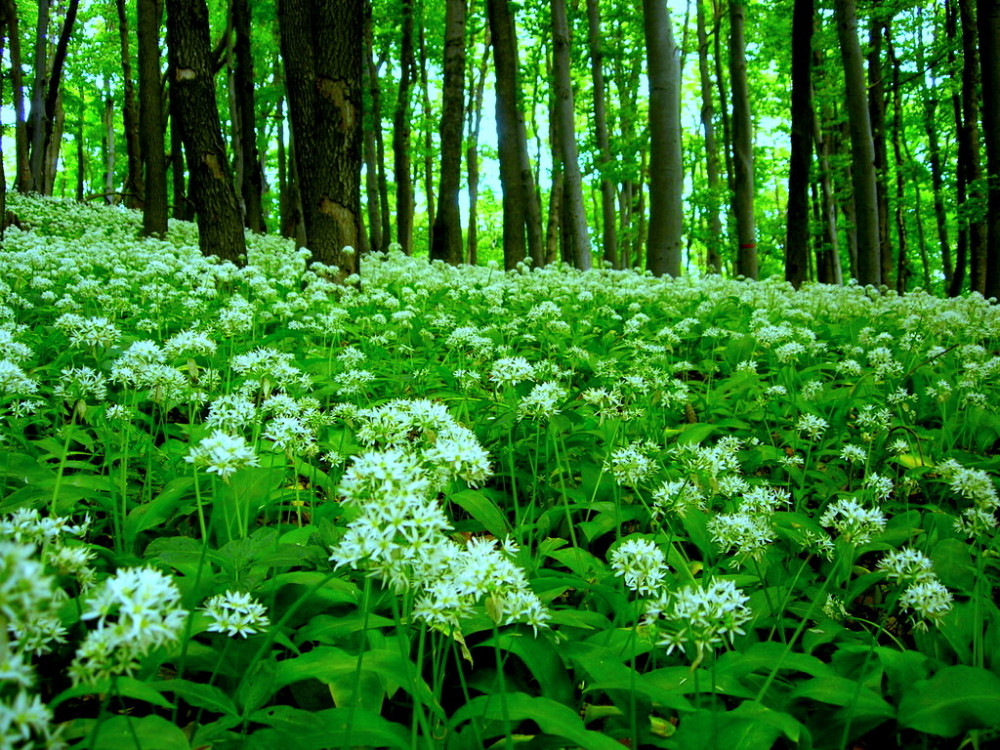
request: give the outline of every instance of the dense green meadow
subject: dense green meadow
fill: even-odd
[[[329,271],[276,237],[252,238],[245,269],[199,256],[194,226],[176,223],[165,241],[138,240],[138,213],[11,196],[21,227],[8,228],[0,263],[0,739],[3,748],[62,747],[114,749],[537,748],[988,748],[1000,741],[1000,612],[997,607],[1000,420],[1000,309],[977,296],[943,300],[918,291],[902,297],[872,289],[704,278],[671,280],[611,270],[453,268],[394,253],[364,257],[361,276],[336,286]]]

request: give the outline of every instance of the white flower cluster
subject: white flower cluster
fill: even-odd
[[[934,573],[931,560],[923,553],[910,547],[888,552],[879,563],[878,568],[884,572],[888,578],[898,580],[905,588],[900,595],[899,602],[900,606],[911,611],[911,617],[916,628],[926,630],[928,621],[936,623],[952,609],[953,599],[952,595]]]
[[[91,683],[113,675],[130,675],[140,666],[140,660],[155,649],[177,641],[188,613],[179,605],[180,593],[172,579],[159,571],[148,567],[122,569],[93,589],[86,603],[81,619],[96,621],[96,627],[90,631],[78,648],[69,673],[75,683]]]
[[[948,459],[940,463],[939,468],[942,476],[948,483],[953,492],[964,499],[972,502],[972,506],[963,510],[955,523],[956,530],[970,537],[979,536],[996,529],[998,525],[996,513],[1000,506],[1000,498],[993,480],[985,471],[966,468],[953,459]]]
[[[668,569],[664,553],[652,540],[642,537],[634,537],[625,540],[611,551],[609,561],[616,576],[623,578],[626,587],[642,596],[651,596],[662,586]]]
[[[248,445],[243,437],[238,435],[229,435],[221,430],[215,430],[212,434],[200,441],[198,445],[191,447],[185,457],[184,461],[203,468],[208,472],[217,474],[226,481],[236,470],[249,466],[258,466],[259,460],[252,447]]]
[[[249,635],[258,634],[267,628],[270,624],[263,604],[245,592],[226,591],[207,600],[202,609],[211,621],[207,629],[211,632],[227,633],[232,637],[239,636],[245,638]]]
[[[852,497],[844,497],[836,500],[829,505],[821,517],[819,522],[821,526],[834,528],[844,540],[859,546],[869,543],[874,535],[883,531],[886,525],[887,520],[884,514],[878,509],[863,507],[857,499]]]

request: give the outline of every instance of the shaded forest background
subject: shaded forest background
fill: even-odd
[[[744,2],[740,0],[485,0],[211,0],[0,0],[3,40],[4,188],[141,208],[146,234],[163,234],[168,216],[200,222],[202,250],[239,263],[245,254],[244,230],[286,234],[346,275],[357,270],[357,251],[401,249],[456,263],[502,258],[506,268],[562,260],[584,270],[598,261],[670,275],[716,273],[841,284],[850,279],[904,291],[920,287],[953,296],[969,290],[1000,297],[1000,5],[993,0]]]

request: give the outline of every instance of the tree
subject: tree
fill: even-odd
[[[355,0],[328,0],[319,4],[303,0],[278,0],[278,14],[294,145],[294,162],[300,189],[307,245],[316,261],[337,266],[340,280],[358,271],[356,248],[361,244],[360,180],[362,159],[361,67],[363,56],[363,5]]]
[[[222,137],[215,91],[210,45],[208,11],[205,0],[166,0],[168,45],[171,56],[168,76],[178,119],[173,126],[179,127],[185,150],[190,173],[190,197],[197,213],[200,248],[205,255],[215,255],[238,264],[242,263],[245,252],[245,238],[228,158]]]
[[[616,210],[615,209],[615,188],[609,173],[613,163],[607,117],[606,90],[603,66],[604,57],[601,33],[600,6],[598,0],[587,0],[588,32],[588,44],[590,53],[593,87],[594,109],[593,118],[598,155],[598,166],[600,173],[602,235],[604,260],[615,268],[621,267],[618,251]]]
[[[543,260],[540,225],[529,214],[532,205],[537,209],[537,198],[527,150],[527,141],[523,114],[518,105],[518,65],[514,21],[508,0],[487,0],[486,4],[491,35],[496,81],[496,121],[500,168],[500,178],[503,195],[503,239],[505,268],[510,270],[529,257],[538,265]]]
[[[459,264],[463,259],[463,248],[459,204],[464,113],[464,104],[466,0],[448,0],[446,7],[443,98],[444,97],[440,131],[441,137],[441,161],[439,203],[432,235],[431,258],[443,260],[453,265]]]
[[[657,276],[668,274],[675,277],[680,275],[682,220],[682,193],[683,173],[680,136],[680,76],[679,51],[674,40],[669,13],[663,0],[643,0],[643,15],[648,67],[649,93],[650,165],[650,210],[646,267]]]
[[[721,273],[722,261],[719,249],[723,236],[723,230],[719,214],[720,206],[719,160],[713,120],[714,116],[712,85],[709,69],[708,48],[704,0],[696,0],[696,18],[699,54],[699,72],[702,98],[701,117],[705,141],[705,158],[707,189],[707,204],[708,236],[707,265],[710,272]]]
[[[244,209],[246,227],[257,233],[263,233],[265,229],[262,201],[263,177],[257,146],[253,64],[250,35],[251,25],[251,14],[248,0],[232,0],[233,25],[235,34],[234,52],[236,65],[234,73],[234,84],[237,106],[232,115],[238,127],[241,152],[240,159],[241,165],[239,187]]]
[[[980,51],[983,91],[983,130],[987,159],[987,174],[989,182],[987,231],[989,240],[986,261],[984,295],[1000,298],[1000,5],[994,0],[979,0],[977,4]]]
[[[570,69],[569,28],[564,0],[552,0],[551,5],[553,45],[556,128],[558,132],[564,172],[564,215],[568,244],[568,255],[577,269],[589,270],[591,266],[591,248],[583,200],[582,183],[575,129],[575,112]]]
[[[400,69],[398,80],[398,90],[393,119],[392,143],[396,189],[397,240],[407,254],[412,253],[414,210],[414,199],[411,173],[410,146],[410,89],[416,78],[416,65],[414,57],[413,32],[413,0],[401,0],[400,14],[401,18]]]
[[[141,151],[145,168],[144,178],[143,235],[161,237],[167,232],[168,207],[166,183],[166,166],[162,117],[163,108],[160,69],[159,35],[163,9],[162,0],[138,0],[137,7],[138,60],[139,70],[139,131],[141,142]]]
[[[795,0],[792,25],[791,155],[789,168],[787,222],[785,253],[785,279],[798,289],[806,278],[809,253],[809,175],[812,158],[813,122],[811,66],[812,68],[812,40],[814,21],[814,0]]]
[[[851,167],[858,248],[857,253],[857,281],[863,285],[879,285],[881,281],[879,233],[876,188],[875,158],[862,57],[857,30],[857,13],[855,0],[835,0],[834,5],[846,87],[846,101],[852,154]]]
[[[888,159],[886,141],[886,112],[884,74],[882,67],[882,24],[875,10],[870,21],[869,31],[868,76],[868,103],[871,126],[876,180],[876,200],[879,234],[879,258],[881,283],[889,285],[893,263],[889,229],[888,170]]]
[[[754,280],[758,275],[758,265],[754,208],[754,186],[752,124],[747,77],[744,34],[745,16],[745,6],[743,0],[730,0],[730,75],[733,99],[733,157],[735,184],[734,201],[738,246],[736,260],[736,273]]]
[[[125,0],[116,0],[122,72],[123,102],[122,110],[126,143],[128,169],[123,191],[123,203],[130,208],[140,208],[144,200],[144,188],[142,176],[142,160],[140,134],[139,115],[136,105],[132,73],[128,21]]]

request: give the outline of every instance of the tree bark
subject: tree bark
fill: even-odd
[[[442,260],[452,265],[457,265],[463,261],[463,247],[459,203],[464,115],[465,36],[467,0],[448,0],[446,7],[444,57],[443,105],[440,129],[441,145],[441,167],[439,205],[433,229],[430,258]]]
[[[43,134],[39,156],[40,165],[37,169],[33,153],[33,179],[37,188],[45,195],[51,195],[55,177],[55,169],[61,142],[63,119],[61,100],[62,73],[68,51],[68,46],[77,15],[79,0],[70,0],[57,43],[48,80],[42,119]]]
[[[705,140],[707,192],[706,209],[708,226],[707,247],[707,262],[708,270],[713,273],[722,273],[722,258],[720,250],[723,239],[723,229],[720,217],[720,204],[721,188],[719,182],[719,162],[714,123],[714,108],[709,63],[708,43],[704,5],[704,0],[696,0],[696,18],[699,55],[699,72],[702,98],[701,117]]]
[[[117,201],[114,180],[116,157],[116,150],[114,120],[114,102],[108,85],[105,93],[102,123],[104,129],[102,141],[104,160],[104,200],[109,205],[115,205]]]
[[[425,25],[421,17],[418,36],[418,65],[423,111],[423,116],[420,121],[423,138],[424,191],[426,201],[426,224],[428,228],[427,248],[429,252],[434,243],[433,236],[436,213],[436,198],[434,192],[434,149],[431,124],[433,120],[432,105],[430,99],[430,88],[429,84],[425,37]]]
[[[812,64],[812,39],[814,24],[814,0],[796,0],[793,12],[792,30],[791,150],[789,169],[787,223],[785,255],[785,277],[795,288],[799,288],[807,277],[809,252],[809,176],[812,159],[813,121],[811,68]]]
[[[571,77],[569,27],[564,0],[551,0],[552,20],[555,110],[564,171],[564,210],[568,241],[567,254],[571,256],[575,268],[588,271],[591,267],[591,249],[584,202],[575,127],[575,111]]]
[[[479,182],[479,163],[478,146],[481,128],[483,105],[486,77],[489,62],[490,42],[487,28],[482,57],[477,71],[470,67],[470,93],[467,118],[468,122],[468,137],[466,153],[467,180],[469,201],[469,209],[466,256],[469,264],[476,265],[478,261],[478,204]]]
[[[204,255],[214,255],[237,264],[243,264],[246,247],[242,222],[225,146],[222,137],[213,76],[209,32],[208,10],[205,0],[167,0],[167,33],[172,55],[169,77],[172,98],[176,105],[176,112],[190,172],[191,198],[197,214],[200,247]]]
[[[122,110],[126,144],[127,162],[127,174],[123,190],[123,201],[127,208],[141,208],[145,199],[145,191],[143,182],[139,114],[135,99],[130,50],[128,21],[125,0],[116,0],[118,19],[120,51],[122,70],[123,102]]]
[[[737,274],[755,280],[758,275],[758,266],[754,204],[754,179],[752,123],[746,65],[744,32],[745,18],[745,0],[730,0],[730,77],[733,99],[732,131],[733,135],[733,158],[735,178],[734,204],[738,243],[736,269]]]
[[[17,11],[14,0],[0,0],[6,9],[11,69],[12,99],[15,116],[15,164],[14,187],[18,192],[24,193],[30,191],[29,135],[25,109],[23,73],[19,26]]]
[[[301,195],[307,245],[316,260],[339,268],[337,278],[341,280],[358,271],[357,254],[346,248],[359,248],[361,232],[360,179],[362,159],[361,67],[363,56],[363,6],[355,0],[331,0],[321,3],[312,3],[305,0],[279,0],[278,13],[294,141],[294,158]]]
[[[878,285],[882,283],[881,274],[874,146],[863,68],[863,61],[857,30],[857,13],[855,0],[835,0],[834,5],[846,87],[846,99],[852,154],[851,168],[854,193],[854,210],[858,244],[857,257],[857,275],[860,285]]]
[[[253,61],[251,47],[251,13],[248,0],[232,0],[233,23],[235,34],[234,50],[235,60],[234,83],[237,107],[233,115],[239,123],[242,169],[239,188],[245,211],[245,226],[255,233],[264,233],[266,229],[263,216],[262,194],[263,190],[263,175],[256,140],[256,111],[255,107]]]
[[[988,298],[1000,298],[1000,5],[994,1],[980,0],[977,4],[979,37],[983,92],[983,129],[987,161],[987,174],[989,182],[987,224],[988,237],[984,295]]]
[[[2,140],[0,138],[0,241],[3,240],[6,223],[6,206],[7,196],[6,175],[3,163]],[[9,14],[10,6],[5,2],[0,2],[0,58],[2,58],[5,38],[8,33],[10,24]],[[2,87],[3,79],[0,75],[0,102],[2,102]],[[0,136],[4,127],[0,124]]]
[[[364,2],[364,20],[365,64],[363,68],[363,82],[371,96],[372,106],[364,118],[363,133],[363,158],[365,166],[365,179],[366,207],[368,227],[368,246],[370,251],[380,252],[385,249],[380,216],[380,198],[378,186],[378,153],[375,132],[379,125],[380,110],[375,105],[378,94],[378,69],[375,65],[373,54],[372,19],[372,9],[370,0]]]
[[[373,250],[386,250],[391,237],[391,219],[388,195],[388,182],[386,172],[385,146],[382,125],[381,89],[379,83],[380,71],[387,58],[387,52],[380,55],[376,62],[371,24],[368,23],[365,30],[365,52],[371,102],[371,119],[375,150],[375,174],[378,202],[380,232],[380,242]],[[366,1],[365,12],[370,15],[371,3]]]
[[[680,270],[683,216],[682,211],[682,192],[683,172],[680,137],[680,79],[679,52],[673,36],[671,21],[666,4],[658,0],[643,0],[644,29],[648,63],[650,150],[650,215],[647,248],[646,268],[655,275],[679,276]]]
[[[602,42],[599,0],[587,0],[588,30],[588,45],[590,53],[593,85],[594,109],[593,117],[598,156],[598,167],[600,175],[603,258],[613,268],[621,268],[618,247],[615,196],[615,187],[611,178],[611,171],[613,164],[610,147],[610,139],[607,119],[606,90],[603,67],[604,55]]]
[[[30,146],[29,157],[29,167],[25,183],[25,191],[42,192],[42,174],[43,166],[46,112],[45,108],[48,77],[48,36],[50,5],[50,0],[38,0],[38,6],[34,58],[34,79],[32,88],[31,105],[28,126]]]
[[[410,89],[416,76],[413,41],[413,0],[401,0],[402,34],[400,44],[400,67],[397,96],[393,120],[393,135],[392,142],[396,190],[397,240],[406,254],[412,253],[413,237],[414,201],[411,172],[410,147],[411,123]]]
[[[881,283],[891,287],[891,276],[893,268],[891,239],[889,230],[888,159],[886,141],[886,105],[884,76],[882,66],[882,23],[878,16],[879,10],[875,9],[870,20],[869,32],[868,77],[868,102],[872,133],[876,179],[876,192],[879,233],[879,254]]]
[[[159,38],[163,7],[162,0],[137,0],[137,22],[139,77],[139,131],[141,139],[141,151],[145,166],[144,183],[143,232],[145,236],[163,237],[167,231],[168,210],[164,135],[162,119],[163,105],[161,84]]]

